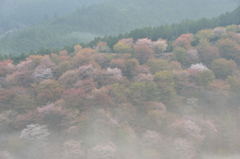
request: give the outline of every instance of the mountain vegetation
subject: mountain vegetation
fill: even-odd
[[[88,47],[92,47],[96,46],[99,42],[106,42],[109,48],[113,53],[114,51],[114,46],[120,39],[133,38],[133,40],[136,40],[140,38],[148,38],[152,40],[156,40],[160,38],[166,39],[170,41],[171,44],[176,38],[182,34],[187,33],[195,33],[201,30],[202,29],[206,29],[213,28],[219,26],[225,26],[233,24],[240,24],[240,18],[239,20],[240,12],[240,7],[229,13],[223,14],[217,17],[210,19],[190,20],[181,22],[181,23],[169,25],[165,25],[158,27],[149,27],[141,29],[137,29],[125,34],[121,34],[117,36],[108,36],[95,38],[94,40],[86,44],[81,44]],[[57,52],[60,50],[58,49],[50,49],[50,45],[48,49],[44,48],[42,48],[36,51],[33,51],[29,53],[25,53],[5,55],[5,54],[0,56],[0,59],[5,59],[10,58],[14,60],[14,62],[17,62],[22,60],[28,56],[30,54],[38,54],[42,55],[51,53],[52,52]],[[66,41],[65,49],[67,49],[70,53],[74,50],[73,46],[68,43],[70,41]],[[173,47],[168,47],[168,51],[172,51]],[[198,43],[198,42],[197,38],[194,42],[194,43]],[[17,49],[22,47],[20,45]],[[49,36],[47,35],[41,35],[44,36]],[[2,45],[5,44],[4,41]]]
[[[186,19],[197,19],[205,17],[214,17],[222,13],[235,9],[237,5],[236,0],[181,0],[181,3],[177,0],[123,0],[119,1],[115,0],[92,0],[87,2],[84,0],[72,0],[68,1],[58,0],[53,0],[49,1],[45,0],[26,0],[22,1],[16,0],[1,0],[0,3],[3,4],[0,10],[0,18],[4,21],[0,23],[0,29],[3,33],[0,36],[0,54],[15,54],[32,52],[32,50],[39,50],[43,48],[61,48],[75,44],[92,40],[95,37],[107,35],[116,35],[120,33],[125,32],[138,28],[156,26],[167,24],[177,23]]]
[[[209,19],[204,18],[197,20],[186,20],[179,23],[167,25],[163,25],[158,27],[149,27],[138,29],[136,29],[130,32],[125,34],[121,34],[117,36],[106,36],[102,38],[94,38],[96,39],[92,41],[91,40],[90,45],[94,45],[99,41],[103,41],[107,42],[110,47],[112,48],[115,43],[119,40],[123,38],[131,38],[135,39],[144,38],[148,38],[154,40],[158,40],[156,39],[162,38],[170,40],[174,40],[175,39],[182,34],[187,33],[195,33],[199,31],[199,30],[206,29],[214,28],[218,26],[225,26],[235,24],[240,24],[240,7],[238,7],[238,8],[231,12],[226,13],[221,15],[220,16]]]
[[[230,26],[200,30],[194,34],[190,33],[183,34],[172,40],[162,39],[152,40],[148,38],[135,39],[131,38],[119,39],[113,46],[112,50],[105,41],[99,42],[92,48],[75,45],[72,51],[64,50],[46,55],[32,55],[16,64],[10,59],[0,61],[0,158],[33,159],[49,158],[54,159],[74,159],[78,158],[99,159],[130,159],[154,159],[158,158],[169,159],[196,159],[207,153],[220,154],[233,154],[239,152],[240,134],[239,117],[240,63],[240,25],[228,25]]]

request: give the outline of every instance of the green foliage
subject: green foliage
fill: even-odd
[[[158,82],[160,85],[167,85],[174,86],[174,77],[172,72],[170,71],[159,71],[161,72],[157,72],[154,76],[154,81]]]
[[[165,101],[163,102],[169,103],[174,100],[175,96],[176,96],[175,83],[174,76],[172,72],[170,71],[159,71],[161,72],[157,72],[154,76],[154,80],[156,83],[159,90],[159,95],[160,101]]]
[[[231,60],[227,60],[222,58],[223,59],[217,59],[212,62],[211,68],[215,74],[217,78],[224,79],[225,79],[229,76],[233,75],[233,74],[236,70],[237,66],[235,62]]]
[[[150,70],[153,74],[157,72],[165,70],[169,70],[170,69],[170,65],[168,61],[167,60],[159,59],[150,59],[147,63],[147,64],[150,68]]]
[[[163,0],[159,1],[153,0],[150,2],[143,0],[128,0],[117,1],[109,0],[93,5],[81,8],[73,13],[66,15],[65,8],[75,8],[80,5],[73,5],[77,0],[71,0],[73,4],[62,0],[55,6],[47,10],[52,17],[48,20],[40,20],[41,18],[34,18],[39,16],[43,19],[45,15],[43,15],[42,10],[33,10],[33,8],[41,8],[45,11],[47,7],[38,4],[39,0],[33,6],[37,5],[39,7],[32,7],[21,9],[27,12],[24,19],[30,19],[33,21],[44,21],[43,23],[35,22],[33,26],[26,27],[0,36],[0,54],[12,54],[27,53],[33,50],[38,50],[42,48],[58,48],[62,49],[65,46],[70,46],[77,43],[87,43],[96,37],[113,35],[112,37],[98,38],[92,42],[96,44],[99,41],[106,41],[112,49],[114,45],[119,39],[126,38],[132,38],[137,39],[147,37],[156,40],[160,38],[169,39],[174,39],[184,33],[194,33],[201,29],[214,27],[220,25],[239,24],[238,16],[240,11],[236,10],[234,12],[223,15],[218,18],[210,19],[202,19],[198,21],[192,21],[192,19],[199,19],[205,17],[212,17],[235,8],[237,2],[226,0],[219,0],[217,4],[213,1],[205,0],[200,1],[182,0],[180,4],[177,0]],[[61,4],[65,4],[61,11],[59,8],[55,10],[51,9],[55,8]],[[55,17],[53,11],[65,16],[59,17]],[[117,34],[130,31],[132,32],[114,37]],[[197,9],[199,14],[191,14],[192,12],[196,12]],[[55,1],[47,2],[53,5]],[[175,8],[172,4],[178,4]],[[136,27],[144,29],[131,30],[136,29]],[[204,5],[206,7],[198,7]],[[226,11],[222,9],[226,7]],[[182,20],[187,20],[181,23]]]
[[[187,53],[186,49],[179,47],[178,47],[174,49],[173,52],[177,61],[178,61],[184,66],[188,66],[189,64],[189,62],[187,56],[188,56]]]
[[[128,96],[129,92],[129,88],[128,90],[127,86],[120,84],[113,84],[111,90],[111,95],[115,101],[119,102],[120,103],[127,102],[128,100],[127,94]]]
[[[37,99],[38,103],[45,104],[49,102],[52,102],[56,100],[61,97],[61,95],[63,91],[62,85],[60,85],[58,81],[52,80],[45,80],[34,86],[35,91],[37,95]]]
[[[37,104],[35,99],[34,98],[34,97],[29,94],[18,93],[11,101],[11,104],[17,107],[14,108],[19,112],[25,112],[26,110],[30,110],[35,108]]]
[[[133,40],[131,39],[123,39],[119,41],[113,46],[113,51],[119,53],[133,53]]]
[[[210,83],[211,82],[215,79],[215,77],[214,73],[210,70],[208,70],[199,72],[196,73],[192,76],[194,81],[197,85],[207,87]]]
[[[240,64],[240,48],[239,44],[235,41],[231,39],[222,39],[218,41],[218,46],[220,51],[220,55],[225,58],[227,59],[231,59],[235,61],[236,63]]]
[[[237,76],[229,76],[227,80],[230,85],[231,90],[237,94],[237,96],[239,96],[240,90],[240,82]]]
[[[152,82],[133,82],[135,83],[131,83],[131,85],[129,87],[129,91],[130,99],[134,101],[133,102],[150,101],[157,100],[159,97],[159,89],[158,89],[156,84]]]
[[[200,60],[204,63],[208,65],[211,65],[211,62],[215,59],[219,58],[220,56],[219,50],[218,47],[214,46],[213,46],[206,40],[202,41],[201,42],[198,46],[197,46],[199,54]]]
[[[180,23],[173,24],[169,25],[163,25],[159,27],[146,27],[141,29],[137,29],[125,34],[117,36],[112,36],[101,38],[97,38],[93,41],[90,43],[95,43],[98,41],[106,41],[110,47],[114,47],[113,46],[119,39],[128,38],[138,39],[143,38],[149,38],[153,40],[156,40],[160,38],[171,40],[175,39],[182,34],[187,33],[195,33],[203,29],[213,28],[219,26],[224,26],[234,24],[240,24],[240,21],[238,17],[240,16],[240,7],[238,8],[232,12],[227,13],[215,18],[209,19],[204,18],[199,20],[186,20]]]
[[[133,78],[136,73],[136,68],[137,68],[139,64],[137,60],[135,59],[130,59],[126,61],[125,65],[125,69],[123,70],[123,74],[129,78],[129,79]]]
[[[139,63],[142,64],[146,63],[149,59],[153,57],[154,53],[153,49],[146,44],[136,44],[134,48],[134,56],[137,60],[138,58]]]

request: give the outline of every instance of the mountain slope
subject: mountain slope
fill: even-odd
[[[118,33],[131,30],[135,28],[146,26],[156,26],[164,24],[174,23],[179,22],[185,19],[196,19],[204,17],[213,17],[230,10],[234,9],[236,6],[236,1],[226,0],[203,0],[199,1],[195,0],[183,0],[179,2],[178,0],[129,0],[124,0],[120,1],[110,0],[110,1],[96,5],[91,6],[85,9],[79,11],[72,15],[62,19],[58,24],[74,24],[81,28],[81,30],[92,32],[103,33],[105,34]],[[90,26],[94,24],[98,24],[97,26],[93,27]]]
[[[37,24],[46,20],[59,16],[63,16],[70,13],[74,12],[77,9],[84,6],[88,6],[102,1],[103,0],[87,0],[89,1],[81,0],[67,0],[69,1],[61,0],[8,0],[0,0],[0,33],[6,31],[31,25],[32,24]]]
[[[42,24],[16,31],[0,37],[0,54],[14,54],[28,52],[31,50],[37,50],[41,48],[49,48],[62,47],[76,43],[89,41],[95,36],[115,34],[132,30],[136,28],[150,26],[158,26],[164,24],[174,23],[186,19],[194,19],[204,17],[212,17],[224,12],[234,9],[237,5],[236,0],[203,0],[199,1],[195,0],[182,0],[181,3],[177,0],[129,0],[124,0],[120,1],[114,0],[107,0],[101,3],[89,6],[81,9],[70,15],[57,18],[53,20],[49,20]]]
[[[195,33],[199,31],[200,30],[213,28],[219,26],[225,26],[235,24],[240,24],[240,7],[239,7],[234,10],[234,11],[223,14],[217,17],[208,19],[207,18],[203,18],[198,20],[189,20],[183,21],[180,23],[172,24],[168,25],[164,25],[157,27],[146,27],[138,29],[133,30],[130,32],[123,34],[122,34],[115,36],[106,36],[102,38],[100,37],[95,38],[95,39],[88,44],[91,46],[95,45],[99,42],[107,42],[110,47],[112,48],[115,43],[119,40],[125,38],[131,38],[135,39],[144,38],[149,38],[153,40],[157,40],[160,38],[168,39],[169,40],[173,40],[182,34],[189,33]]]
[[[232,159],[231,155],[239,154],[240,150],[239,100],[240,96],[240,25],[211,29],[194,34],[183,34],[174,41],[173,52],[165,50],[166,46],[171,43],[164,40],[154,41],[147,39],[138,39],[137,41],[123,40],[133,51],[126,53],[119,50],[114,54],[101,52],[97,49],[76,47],[72,52],[62,51],[48,55],[40,56],[30,56],[16,65],[10,60],[0,61],[0,151],[0,159],[135,159],[203,159],[204,155],[220,154]],[[199,38],[199,43],[192,43],[195,38]]]

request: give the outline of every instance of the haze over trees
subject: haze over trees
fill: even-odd
[[[15,0],[1,1],[2,5],[3,3],[0,13],[1,20],[4,20],[0,24],[0,30],[2,30],[2,35],[0,35],[0,54],[13,54],[26,53],[44,48],[61,48],[81,42],[86,42],[91,40],[97,36],[111,35],[129,31],[133,29],[150,26],[157,26],[167,24],[176,23],[186,19],[198,19],[204,17],[210,18],[226,12],[235,9],[237,5],[237,1],[233,0],[182,0],[181,3],[177,0],[123,0],[119,1],[115,0],[92,0],[88,1],[82,0],[69,0],[71,1],[55,0],[48,1],[44,0],[38,0],[34,1],[30,0],[19,1]]]
[[[11,59],[0,61],[0,144],[0,157],[7,159],[13,158],[18,159],[41,159],[42,157],[56,159],[74,159],[78,158],[101,159],[129,159],[129,155],[134,159],[178,158],[183,159],[193,159],[200,158],[207,154],[231,155],[239,152],[239,115],[240,63],[239,59],[240,53],[240,25],[232,25],[225,27],[219,27],[212,29],[201,30],[194,34],[189,33],[181,35],[173,41],[160,39],[156,41],[146,38],[134,40],[130,39],[120,39],[114,46],[114,54],[105,42],[101,42],[92,48],[83,47],[75,44],[73,52],[64,50],[46,55],[32,55],[15,64]],[[170,46],[172,51],[167,50]]]
[[[0,159],[226,159],[240,159],[240,106],[240,8],[236,4],[240,1],[234,0],[94,0],[50,0],[0,0]]]
[[[61,0],[50,0],[52,1],[44,0],[20,0],[22,1],[16,0],[0,0],[0,16],[1,20],[0,27],[0,33],[2,33],[16,29],[20,29],[29,26],[29,25],[38,24],[44,21],[57,18],[73,12],[74,11],[79,8],[84,7],[101,2],[101,0],[87,0],[89,1],[81,0],[67,0],[69,1]]]

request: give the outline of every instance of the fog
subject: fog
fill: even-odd
[[[213,111],[212,109],[207,109],[201,113],[199,106],[194,106],[198,111],[194,113],[194,110],[187,105],[181,107],[183,111],[173,113],[164,111],[162,107],[154,110],[157,114],[161,113],[161,117],[157,116],[144,116],[144,112],[138,111],[134,113],[131,108],[124,109],[124,104],[120,108],[109,108],[109,106],[104,106],[104,108],[93,108],[96,110],[87,110],[75,116],[71,113],[71,117],[79,121],[72,121],[67,117],[55,110],[49,111],[38,123],[25,124],[25,128],[20,131],[14,131],[18,125],[12,126],[15,124],[21,124],[21,121],[11,121],[11,125],[7,124],[2,114],[0,122],[0,150],[0,159],[7,159],[77,159],[81,158],[88,159],[147,159],[173,159],[177,158],[182,159],[238,159],[239,126],[236,128],[238,122],[237,118],[240,111],[230,112],[227,110],[217,110],[214,114],[205,112],[206,110]],[[43,108],[38,111],[44,111],[52,108]],[[26,121],[27,119],[18,119]],[[138,107],[137,109],[143,109]]]
[[[240,26],[237,18],[240,12],[239,1],[234,0],[97,0],[0,0],[0,159],[240,159],[240,153],[240,98]],[[134,29],[140,29],[128,33]]]

